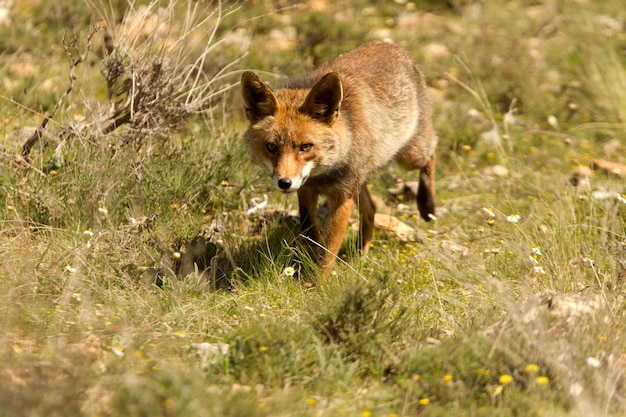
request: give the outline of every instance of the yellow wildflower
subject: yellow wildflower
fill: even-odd
[[[526,365],[525,370],[527,373],[534,374],[538,372],[539,370],[539,366],[533,363]]]
[[[511,375],[507,374],[501,374],[499,378],[499,383],[502,385],[506,385],[511,383],[512,381],[513,383],[513,378]]]

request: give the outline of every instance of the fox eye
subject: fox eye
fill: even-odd
[[[269,142],[265,144],[266,149],[270,152],[270,153],[275,154],[278,152],[278,148],[276,144],[274,143]]]
[[[313,144],[308,143],[306,144],[302,144],[300,147],[300,153],[306,153],[310,152],[313,147]]]

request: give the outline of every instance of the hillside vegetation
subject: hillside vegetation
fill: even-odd
[[[624,303],[626,252],[626,10],[620,2],[605,0],[458,0],[214,1],[32,0],[0,2],[0,343],[0,416],[32,416],[622,416],[626,411],[626,310]],[[434,122],[439,138],[437,177],[438,210],[436,222],[420,223],[410,185],[419,175],[393,164],[369,180],[380,213],[403,223],[403,228],[378,229],[367,258],[356,255],[356,229],[349,230],[339,261],[327,281],[314,287],[316,269],[297,231],[297,198],[276,192],[271,180],[251,163],[241,135],[246,128],[238,87],[240,73],[252,68],[273,86],[363,43],[383,39],[399,43],[411,52],[425,73],[434,106]]]

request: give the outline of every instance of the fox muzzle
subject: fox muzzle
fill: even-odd
[[[290,189],[292,185],[292,183],[291,179],[287,178],[279,178],[277,182],[278,187],[282,190],[286,191]]]

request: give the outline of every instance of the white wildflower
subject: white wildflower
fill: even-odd
[[[518,223],[521,218],[521,216],[516,214],[515,215],[511,215],[507,216],[507,221],[513,223]]]
[[[570,386],[569,392],[573,397],[577,397],[582,393],[583,389],[582,385],[578,383],[575,383]]]
[[[597,357],[588,357],[587,360],[587,364],[592,367],[596,368],[600,368],[601,366],[601,362],[599,358]]]
[[[538,265],[534,265],[533,267],[533,271],[537,274],[545,275],[546,274],[545,270],[542,266]]]
[[[485,207],[484,206],[482,210],[488,215],[493,218],[494,217],[496,216],[493,210],[493,209]]]
[[[481,135],[481,139],[487,143],[489,144],[500,145],[501,143],[501,136],[496,126],[495,126],[490,130],[482,133]]]
[[[475,118],[481,118],[483,117],[480,112],[476,109],[472,108],[467,111],[467,115],[470,117]]]
[[[412,211],[412,207],[406,204],[402,203],[401,203],[397,205],[396,209],[400,212],[408,212]]]
[[[557,118],[553,115],[549,115],[547,120],[549,125],[554,129],[558,130],[559,128],[559,123]]]
[[[119,357],[124,357],[124,355],[125,355],[122,347],[118,345],[115,345],[111,348],[114,354]]]

